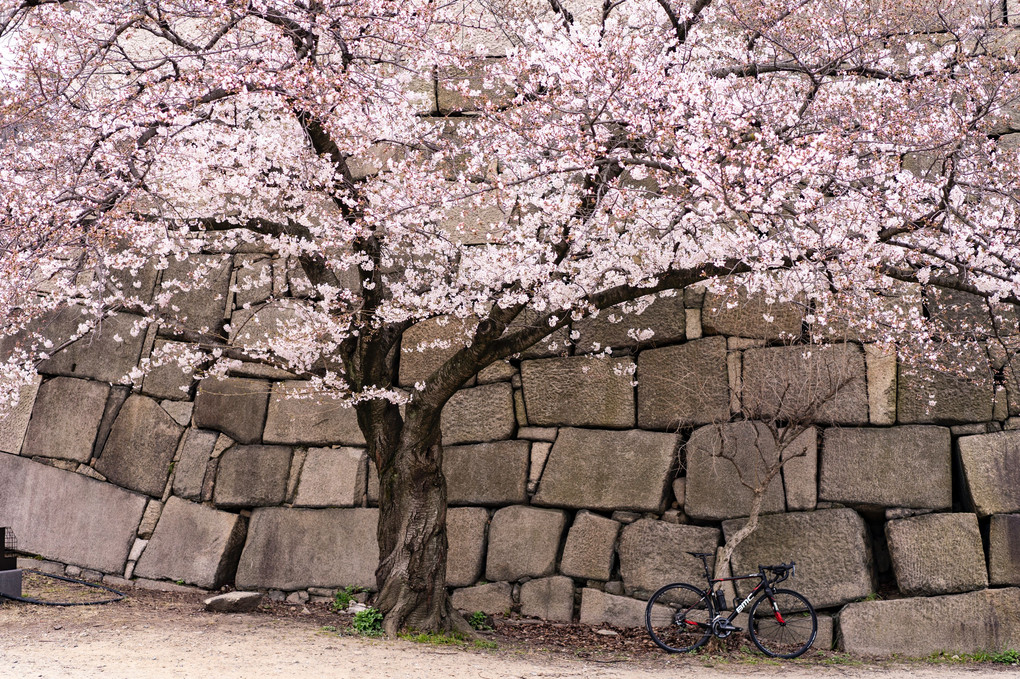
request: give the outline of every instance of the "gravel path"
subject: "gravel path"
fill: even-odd
[[[533,679],[550,678],[621,679],[710,679],[746,675],[800,679],[819,677],[862,677],[944,679],[1015,676],[1016,668],[965,665],[906,665],[774,663],[758,656],[738,662],[662,655],[654,660],[631,661],[578,659],[562,653],[464,649],[418,644],[401,640],[377,640],[339,635],[322,630],[322,619],[313,615],[224,615],[203,613],[195,597],[169,600],[155,596],[139,596],[108,606],[65,608],[37,607],[6,602],[0,605],[0,679],[71,678],[142,679],[330,679],[337,678],[368,679]]]

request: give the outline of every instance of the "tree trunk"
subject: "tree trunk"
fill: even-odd
[[[384,629],[389,635],[404,630],[471,633],[470,625],[452,607],[446,588],[447,543],[446,522],[447,500],[445,478],[442,473],[442,448],[438,426],[424,427],[420,419],[414,418],[409,422],[405,421],[395,449],[391,454],[381,456],[378,536],[381,560],[375,575],[379,591],[376,605],[384,616]]]

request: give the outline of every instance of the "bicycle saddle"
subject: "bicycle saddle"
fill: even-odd
[[[712,553],[690,552],[686,552],[690,555],[699,558],[712,556]]]

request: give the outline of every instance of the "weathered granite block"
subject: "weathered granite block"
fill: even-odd
[[[513,605],[511,584],[505,582],[493,582],[454,590],[451,601],[454,608],[465,613],[480,611],[488,615],[505,615]]]
[[[573,618],[574,596],[574,583],[569,577],[561,576],[554,576],[527,581],[522,585],[520,593],[521,615],[540,618],[548,621],[570,623]]]
[[[1020,514],[1001,514],[992,516],[990,520],[988,546],[988,563],[990,584],[994,586],[1013,585],[1020,585]]]
[[[413,326],[403,333],[400,352],[399,385],[410,386],[418,381],[423,380],[464,346],[467,332],[474,323],[459,319],[440,318],[423,321]]]
[[[748,484],[763,491],[764,495],[761,511],[765,513],[781,512],[785,510],[785,502],[780,458],[775,439],[763,423],[738,422],[704,426],[694,431],[686,445],[687,476],[684,510],[692,519],[719,520],[749,515],[755,492],[743,485]],[[765,480],[771,474],[771,480],[765,486]]]
[[[678,426],[693,426],[730,420],[730,397],[726,358],[727,353],[725,337],[713,337],[688,342],[681,345],[643,351],[639,354],[637,375],[638,389],[638,426],[644,429],[674,429]]]
[[[442,438],[444,445],[449,445],[508,439],[512,437],[516,426],[513,401],[513,391],[509,382],[500,382],[469,389],[464,389],[454,394],[443,408],[441,419]]]
[[[966,481],[975,510],[979,516],[1020,512],[1020,429],[982,435],[966,436],[958,438],[959,450]]]
[[[852,344],[822,345],[753,348],[743,351],[742,394],[743,409],[752,417],[762,419],[777,419],[795,422],[828,422],[845,425],[866,425],[869,421],[869,412],[864,351],[857,345]]]
[[[201,332],[216,332],[223,324],[231,273],[231,256],[191,254],[183,262],[172,258],[164,271],[161,286],[162,291],[171,293],[169,299],[160,309],[160,316],[168,325]]]
[[[829,428],[824,431],[819,483],[819,500],[851,504],[870,504],[889,507],[945,509],[952,505],[952,490],[950,432],[944,427],[912,425],[889,428]]]
[[[365,438],[358,424],[356,411],[325,394],[311,392],[309,382],[274,382],[269,400],[263,439],[265,443],[326,446],[331,445],[365,446]]]
[[[56,377],[40,385],[22,448],[22,455],[62,458],[85,463],[92,457],[93,447],[111,387],[103,383],[64,377]]]
[[[145,497],[73,472],[64,471],[17,456],[0,453],[0,514],[4,524],[12,527],[17,537],[19,550],[63,562],[108,573],[122,573],[146,504]]]
[[[958,593],[988,587],[988,578],[981,538],[976,515],[967,513],[935,513],[886,522],[885,531],[899,591],[908,596],[921,596]]]
[[[189,398],[189,394],[194,381],[194,371],[190,369],[183,369],[178,365],[176,357],[182,356],[186,352],[194,351],[194,347],[185,343],[158,339],[154,341],[153,351],[150,357],[151,361],[158,365],[149,369],[142,379],[141,392],[156,398],[181,400]]]
[[[190,429],[186,432],[184,442],[182,446],[180,459],[175,467],[173,486],[173,494],[191,500],[200,500],[206,469],[219,434],[213,431]]]
[[[782,469],[783,483],[786,495],[786,511],[802,511],[813,510],[817,505],[818,477],[818,431],[813,427],[809,427],[787,444],[783,453],[784,462]],[[787,432],[787,437],[794,432]]]
[[[38,391],[42,380],[42,376],[36,375],[29,384],[22,386],[19,391],[18,405],[8,411],[6,415],[0,417],[0,452],[19,454],[21,450],[35,403]]]
[[[215,589],[232,580],[245,536],[246,520],[237,514],[219,511],[207,506],[191,503],[172,496],[166,504],[151,538],[135,569],[135,575],[142,578],[180,580],[207,589]]]
[[[445,447],[443,453],[443,469],[447,482],[448,504],[499,505],[524,502],[527,496],[526,488],[530,448],[528,441],[500,441],[471,445]]]
[[[706,334],[728,335],[764,339],[781,339],[800,336],[802,331],[803,305],[787,302],[779,302],[769,303],[763,293],[748,294],[744,287],[719,293],[707,291],[702,306],[702,326]]]
[[[479,507],[450,507],[447,512],[448,557],[446,583],[452,587],[463,587],[475,583],[481,577],[486,546],[485,535],[489,519],[487,510]]]
[[[245,254],[235,257],[235,265],[234,304],[235,308],[246,308],[265,301],[272,295],[272,280],[273,272],[272,259],[266,256]]]
[[[260,592],[249,592],[233,591],[208,598],[203,601],[206,610],[211,612],[234,613],[247,613],[255,611],[264,598],[264,594]]]
[[[236,587],[248,589],[277,589],[287,591],[317,587],[339,588],[353,586],[375,589],[375,570],[378,564],[379,551],[376,533],[379,510],[362,508],[313,510],[278,508],[259,508],[252,513],[245,546],[240,559],[236,579]]]
[[[308,450],[301,473],[294,502],[294,507],[348,507],[357,505],[363,500],[366,491],[368,458],[364,449],[356,448],[313,448]]]
[[[573,329],[580,334],[575,343],[576,351],[583,353],[599,352],[608,347],[617,348],[638,346],[641,330],[650,330],[655,333],[642,342],[661,344],[685,340],[686,322],[683,293],[672,296],[656,298],[641,314],[628,313],[634,304],[614,306],[603,310],[595,317],[573,322]],[[648,301],[644,297],[637,302]]]
[[[591,426],[613,428],[634,427],[635,415],[634,389],[632,385],[634,362],[629,358],[564,357],[524,361],[520,367],[529,426]]]
[[[900,366],[898,377],[897,414],[900,423],[944,423],[979,422],[991,420],[993,416],[994,388],[988,356],[983,347],[966,343],[957,349],[947,342],[941,349],[940,370],[916,366]]]
[[[620,536],[619,546],[620,570],[627,594],[646,598],[661,586],[673,582],[698,582],[704,580],[704,569],[700,560],[686,553],[691,551],[714,553],[719,542],[720,532],[717,528],[677,524],[649,519],[642,519],[623,527]],[[713,568],[714,558],[709,558],[709,569]]]
[[[540,505],[608,510],[627,509],[638,511],[659,511],[663,502],[671,468],[675,458],[676,437],[672,434],[636,430],[622,431],[604,431],[562,428],[550,453],[533,504]]]
[[[156,401],[144,396],[132,395],[125,402],[118,414],[102,452],[95,465],[96,470],[113,483],[156,497],[163,496],[178,443],[184,430]]]
[[[797,565],[795,578],[788,582],[789,586],[801,593],[817,608],[836,606],[867,596],[873,591],[871,543],[867,528],[862,518],[851,509],[830,509],[807,512],[760,516],[758,528],[738,545],[731,560],[733,575],[753,573],[759,564],[770,565],[795,561]],[[727,540],[746,523],[746,518],[723,522],[723,531]],[[745,597],[753,585],[753,581],[742,581],[738,589]]]
[[[838,617],[842,650],[855,654],[879,656],[923,657],[940,652],[953,653],[998,652],[1004,649],[1020,647],[1020,588],[984,590],[962,594],[852,603],[842,609]]]
[[[293,449],[284,446],[236,445],[224,452],[219,461],[214,494],[214,504],[219,507],[247,507],[275,505],[284,503]]]
[[[554,573],[562,533],[566,523],[565,513],[561,511],[519,506],[503,507],[494,514],[489,531],[489,540],[486,570],[486,579],[492,581],[511,581],[526,577],[544,577]]]
[[[627,597],[609,594],[592,588],[584,588],[582,592],[579,620],[581,624],[594,626],[607,624],[615,627],[624,628],[644,627],[646,602]],[[653,621],[660,623],[672,613],[666,606],[658,606],[653,615]]]
[[[221,380],[203,380],[199,386],[195,401],[193,420],[196,427],[216,430],[225,433],[239,443],[254,443],[260,440],[266,418],[266,413],[270,390],[269,383],[264,381],[241,378],[226,378]]]
[[[39,366],[39,373],[89,378],[110,383],[117,383],[137,365],[145,339],[146,329],[143,317],[130,314],[118,314],[103,320],[99,329],[85,336],[58,352]],[[58,311],[60,320],[45,331],[45,335],[57,346],[74,334],[79,323],[84,320],[78,308],[72,307]]]
[[[869,406],[869,420],[872,425],[893,425],[896,420],[897,381],[897,359],[895,350],[885,350],[880,345],[868,344],[864,346],[867,375],[867,386]]]
[[[584,510],[578,512],[570,529],[564,547],[560,569],[564,575],[592,580],[610,580],[616,543],[621,523]]]

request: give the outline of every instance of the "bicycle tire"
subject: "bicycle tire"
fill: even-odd
[[[659,647],[668,652],[677,653],[688,652],[703,646],[711,636],[711,622],[714,617],[714,611],[710,597],[703,591],[696,587],[685,583],[673,583],[660,588],[649,598],[645,613],[645,626],[652,639]]]
[[[748,628],[749,636],[758,648],[768,656],[788,659],[798,657],[808,650],[815,640],[817,632],[817,615],[812,605],[804,596],[794,591],[785,589],[775,589],[771,598],[768,594],[762,594],[752,605],[748,615]],[[759,607],[765,601],[766,607],[756,616]],[[774,600],[776,608],[772,606],[770,599]]]

